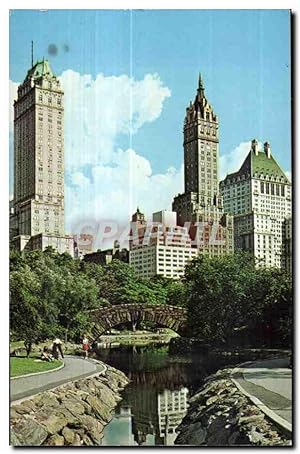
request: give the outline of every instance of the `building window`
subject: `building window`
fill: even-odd
[[[264,182],[261,182],[260,185],[261,193],[264,193]]]

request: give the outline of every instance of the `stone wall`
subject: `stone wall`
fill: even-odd
[[[107,370],[101,374],[62,385],[53,390],[38,394],[30,399],[22,401],[20,404],[11,406],[10,417],[10,444],[14,446],[87,446],[99,445],[102,437],[104,426],[112,419],[112,411],[121,399],[120,394],[129,381],[123,373],[107,365]]]
[[[180,425],[177,430],[179,433],[174,444],[181,445],[208,446],[287,446],[291,444],[290,440],[283,435],[252,402],[239,391],[230,378],[232,369],[224,369],[211,376],[206,378],[203,386],[189,401],[189,409],[187,414]]]

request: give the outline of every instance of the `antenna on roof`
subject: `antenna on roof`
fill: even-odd
[[[33,41],[31,41],[31,67],[33,67]]]

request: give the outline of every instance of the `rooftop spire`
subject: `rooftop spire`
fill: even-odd
[[[199,72],[198,85],[198,93],[201,95],[199,96],[204,96],[204,85],[202,76],[201,72]]]

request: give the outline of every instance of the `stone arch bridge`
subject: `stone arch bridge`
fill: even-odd
[[[106,308],[102,308],[90,311],[90,315],[92,323],[92,327],[89,336],[88,336],[91,342],[96,342],[98,338],[108,330],[122,323],[131,322],[135,324],[139,321],[149,321],[154,322],[159,326],[170,328],[182,336],[185,332],[187,317],[187,313],[186,308],[168,305],[164,305],[130,304],[113,305]]]

